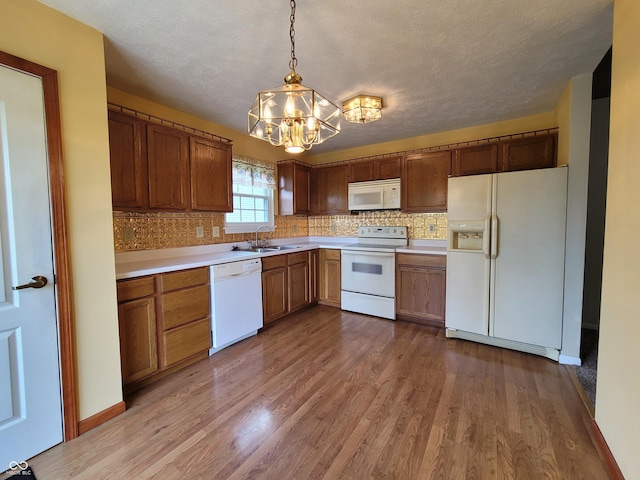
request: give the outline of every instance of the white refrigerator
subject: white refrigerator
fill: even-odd
[[[448,242],[446,288],[446,335],[532,353],[558,360],[562,337],[563,299],[567,186],[567,167],[449,178],[448,191]]]

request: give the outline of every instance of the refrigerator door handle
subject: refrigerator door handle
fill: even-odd
[[[498,233],[499,223],[497,215],[491,215],[491,249],[490,258],[494,260],[497,256],[498,244]]]
[[[487,216],[485,219],[485,224],[483,238],[483,253],[487,259],[490,259],[490,248],[491,238],[489,234],[490,230],[491,216]]]

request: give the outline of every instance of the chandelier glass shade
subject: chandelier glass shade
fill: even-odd
[[[300,83],[286,83],[282,86],[269,90],[259,92],[253,103],[248,115],[249,121],[249,135],[269,142],[275,146],[284,146],[287,153],[299,153],[336,135],[340,130],[340,108],[314,90],[304,86]]]
[[[368,95],[360,95],[343,102],[343,114],[346,120],[353,123],[359,123],[363,124],[378,120],[381,118],[382,98]]]
[[[254,101],[248,114],[248,131],[251,136],[267,141],[275,146],[284,146],[287,153],[299,153],[309,149],[315,144],[320,144],[340,132],[340,108],[314,90],[302,85],[302,79],[296,72],[297,59],[295,55],[295,32],[294,28],[296,4],[295,0],[291,0],[290,32],[291,46],[290,72],[284,79],[285,83],[279,87],[259,92]]]

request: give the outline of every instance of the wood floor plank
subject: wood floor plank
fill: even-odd
[[[55,447],[29,461],[40,480],[77,479],[264,479],[293,480],[382,478],[403,480],[444,479],[607,478],[606,465],[593,437],[590,418],[565,368],[547,359],[456,339],[446,339],[441,329],[405,322],[394,322],[320,306],[280,319],[258,334],[128,396],[127,412],[67,443]]]

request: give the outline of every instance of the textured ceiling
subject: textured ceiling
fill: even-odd
[[[337,104],[361,92],[384,97],[383,119],[363,126],[342,121],[342,133],[312,150],[315,154],[552,111],[570,77],[593,72],[611,44],[613,0],[298,0],[295,20],[297,71],[303,78],[303,84],[319,91]],[[114,87],[246,133],[248,110],[258,91],[281,85],[289,69],[289,25],[290,3],[284,0],[261,2],[254,0],[40,0],[44,3],[105,33],[107,83]]]

